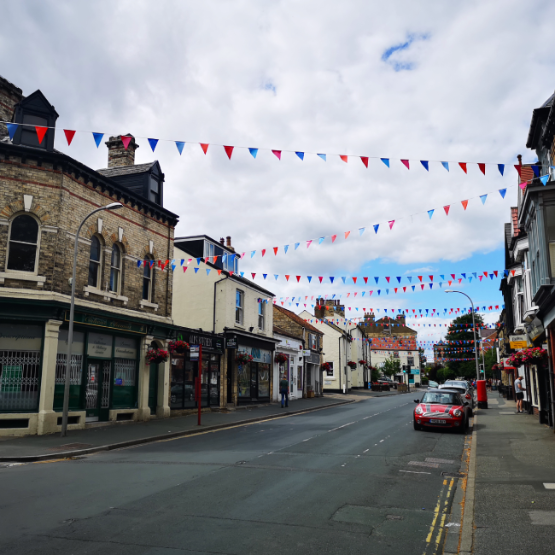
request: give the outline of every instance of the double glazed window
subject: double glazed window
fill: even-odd
[[[236,291],[236,303],[235,318],[237,324],[243,325],[244,319],[244,292],[238,289]]]
[[[151,268],[152,259],[148,258],[144,260],[143,281],[143,288],[142,297],[144,301],[153,302],[154,271],[154,267]]]
[[[89,266],[88,285],[92,287],[99,288],[101,287],[102,271],[102,245],[99,238],[95,235],[92,236],[91,242],[89,262]]]
[[[160,204],[160,184],[158,180],[153,176],[150,177],[149,192],[149,200],[157,204]]]
[[[116,293],[120,293],[121,289],[122,263],[122,252],[118,245],[114,244],[112,248],[111,260],[110,277],[110,291]]]
[[[39,239],[39,227],[38,223],[32,216],[26,215],[19,215],[11,223],[10,231],[9,248],[7,267],[8,270],[27,272],[35,272],[37,259]]]

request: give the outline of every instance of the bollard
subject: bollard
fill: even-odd
[[[487,397],[486,382],[485,380],[478,380],[476,385],[477,390],[478,408],[482,409],[487,409],[488,407]]]

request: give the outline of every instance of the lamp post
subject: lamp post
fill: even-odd
[[[467,294],[460,291],[454,290],[445,290],[446,293],[458,293],[462,294],[468,298],[471,304],[472,312],[473,331],[474,339],[474,346],[475,358],[476,370],[477,380],[481,379],[480,378],[479,373],[479,367],[477,347],[476,332],[475,320],[474,311],[474,306],[471,298]]]
[[[81,222],[79,226],[75,237],[74,250],[73,268],[71,286],[70,315],[69,319],[68,336],[68,353],[66,361],[66,369],[64,393],[62,423],[61,437],[65,437],[67,433],[69,402],[70,379],[72,355],[73,330],[74,324],[74,312],[76,281],[76,272],[78,248],[78,241],[80,232],[84,224],[89,217],[98,212],[106,210],[112,210],[120,208],[124,206],[118,202],[114,202],[96,209],[89,213]]]

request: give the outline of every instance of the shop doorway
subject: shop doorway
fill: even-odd
[[[88,359],[85,393],[86,421],[94,421],[108,421],[109,417],[111,378],[111,361],[93,360]]]
[[[149,386],[148,405],[150,409],[151,415],[155,415],[156,413],[158,392],[158,378],[159,364],[150,364],[149,373]]]

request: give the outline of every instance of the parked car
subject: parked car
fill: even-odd
[[[431,389],[438,388],[439,384],[438,382],[431,380],[429,380],[428,383],[428,389]]]
[[[380,383],[389,385],[392,387],[397,388],[397,382],[387,377],[382,377],[377,380],[379,384]]]
[[[432,389],[425,392],[421,400],[416,398],[414,401],[417,405],[414,411],[414,429],[419,430],[426,428],[443,428],[452,429],[460,433],[464,433],[467,431],[471,414],[470,407],[470,402],[462,397],[458,392],[445,389]]]
[[[466,383],[467,382],[459,381],[448,380],[437,388],[442,389],[446,389],[456,391],[464,398],[469,402],[471,410],[471,415],[473,414],[473,410],[476,405],[476,400],[473,389],[468,387]]]

